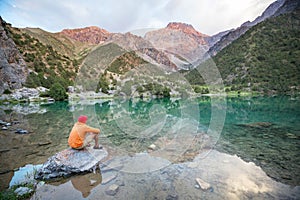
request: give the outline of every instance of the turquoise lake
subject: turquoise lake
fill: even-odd
[[[300,99],[283,96],[275,97],[234,97],[230,98],[210,97],[201,97],[190,99],[155,99],[107,100],[89,101],[69,103],[65,102],[41,105],[37,104],[19,105],[2,105],[0,111],[1,120],[9,122],[16,122],[7,130],[1,130],[1,149],[0,153],[1,161],[0,167],[1,189],[7,188],[15,170],[28,164],[38,165],[43,163],[52,155],[68,147],[67,143],[68,135],[74,123],[79,115],[84,114],[89,117],[87,124],[101,129],[100,142],[110,152],[110,159],[121,157],[129,158],[134,155],[146,153],[148,155],[168,161],[166,165],[154,165],[150,168],[145,169],[135,168],[118,172],[131,174],[139,172],[139,174],[157,173],[165,168],[172,167],[176,168],[187,163],[193,163],[199,156],[206,152],[218,152],[230,156],[236,156],[246,163],[253,163],[263,171],[270,180],[296,189],[296,196],[287,196],[287,198],[298,198],[300,181],[299,173],[300,159]],[[217,190],[217,183],[214,191],[209,192],[213,199],[219,199],[217,195],[224,190]],[[28,130],[29,134],[18,134],[14,133],[17,128]],[[175,196],[185,198],[184,194],[174,189]],[[270,196],[258,196],[266,198],[280,197],[277,193]],[[151,145],[156,147],[154,151],[148,151]],[[96,196],[97,192],[93,191],[92,195]],[[191,198],[197,197],[196,192]],[[103,169],[102,176],[106,175]],[[201,159],[205,161],[205,156]],[[204,197],[204,193],[199,196]],[[39,198],[37,194],[34,198]]]

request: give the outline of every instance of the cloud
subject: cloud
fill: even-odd
[[[135,29],[150,28],[158,28],[166,26],[171,21],[178,21],[191,24],[199,31],[208,34],[212,34],[239,26],[244,22],[249,20],[253,20],[262,13],[265,8],[275,0],[221,0],[153,0],[149,1],[131,0],[122,1],[116,0],[112,0],[108,1],[104,0],[42,0],[24,0],[20,1],[14,0],[2,0],[4,6],[1,6],[0,11],[3,18],[8,22],[18,27],[39,27],[52,32],[58,32],[65,28],[75,28],[95,25],[105,29],[111,32],[127,32]]]

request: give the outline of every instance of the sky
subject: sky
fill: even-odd
[[[248,20],[252,21],[264,11],[274,0],[0,0],[0,15],[6,22],[10,23],[15,27],[23,28],[24,27],[38,27],[50,32],[58,32],[67,28],[80,28],[90,26],[97,26],[105,29],[110,32],[119,32],[123,33],[141,29],[161,28],[166,27],[169,22],[181,22],[193,25],[195,29],[202,33],[210,35],[237,27]]]

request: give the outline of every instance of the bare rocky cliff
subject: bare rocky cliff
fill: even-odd
[[[167,54],[172,62],[176,63],[178,69],[189,69],[195,67],[200,60],[202,59],[208,49],[208,44],[206,41],[209,36],[201,33],[195,30],[192,25],[190,25],[183,23],[176,22],[172,22],[167,25],[167,27],[146,33],[144,37],[146,40],[150,41],[155,48],[164,52]]]
[[[90,27],[81,28],[75,29],[65,29],[59,33],[66,36],[67,36],[77,41],[84,42],[92,44],[98,44],[102,43],[109,37],[110,33],[104,29],[94,26],[92,26]]]
[[[189,24],[177,22],[170,22],[167,26],[166,28],[168,29],[179,30],[188,35],[196,39],[197,42],[202,45],[206,45],[207,43],[205,39],[209,37],[208,35],[201,33],[196,30],[195,30],[193,26]]]
[[[166,66],[166,69],[171,70],[177,70],[177,68],[175,64],[171,62],[171,61],[165,53],[155,48],[150,42],[139,36],[134,35],[130,33],[121,34],[117,33],[119,34],[111,34],[109,38],[108,37],[107,42],[111,42],[116,44],[128,51],[135,51],[147,57],[142,57],[145,59],[150,62],[154,64]]]
[[[21,88],[22,86],[25,82],[28,74],[28,70],[25,62],[22,57],[13,40],[9,37],[8,32],[7,33],[9,24],[7,24],[0,16],[0,94],[1,94],[6,90],[11,90]]]

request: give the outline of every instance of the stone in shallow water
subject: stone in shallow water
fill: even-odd
[[[155,144],[151,144],[148,148],[150,150],[155,150],[156,149],[156,145]]]
[[[109,186],[105,192],[107,195],[113,196],[118,192],[119,188],[119,186],[115,184],[114,184],[110,186]]]
[[[201,189],[206,190],[210,189],[211,187],[211,185],[203,180],[199,178],[196,178],[196,181],[198,185],[199,185]]]
[[[253,122],[255,123],[242,124],[238,124],[236,125],[240,126],[255,128],[268,128],[272,126],[273,124],[269,122]]]
[[[83,150],[75,150],[70,148],[62,151],[49,158],[37,172],[34,179],[44,180],[48,180],[61,177],[67,177],[72,175],[86,172],[91,171],[97,167],[100,161],[107,157],[108,153],[104,148],[96,150],[92,148],[88,148]]]
[[[28,164],[23,167],[21,167],[16,171],[14,171],[14,174],[9,184],[9,187],[11,187],[15,185],[22,185],[32,183],[30,184],[35,184],[34,177],[33,179],[35,171],[36,171],[43,165],[36,165]]]
[[[22,134],[28,134],[28,131],[26,130],[21,129],[17,129],[15,132],[15,133]]]
[[[25,194],[31,193],[33,190],[27,187],[21,187],[17,188],[14,192],[16,194],[18,195],[16,196],[23,196]]]

